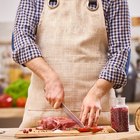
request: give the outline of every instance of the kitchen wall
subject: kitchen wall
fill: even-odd
[[[0,0],[0,22],[13,22],[15,17],[17,8],[20,1],[21,0]]]
[[[139,9],[140,1],[138,0],[127,0],[129,4],[129,8],[130,10],[131,16],[140,16],[140,7]]]
[[[140,17],[140,9],[139,4],[140,6],[140,1],[138,0],[128,0],[130,12],[131,17]],[[131,61],[136,68],[136,61],[138,57],[138,55],[135,51],[135,47],[138,45],[139,45],[140,42],[133,40],[132,39],[131,46],[131,51],[132,49],[131,54]],[[131,34],[132,38],[139,37],[140,37],[140,26],[134,27],[132,25],[131,30],[132,31]]]
[[[20,0],[0,0],[0,41],[2,40],[7,41],[11,39],[11,34],[13,26],[14,21],[16,14],[17,8]]]

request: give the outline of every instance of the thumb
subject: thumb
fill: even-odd
[[[53,109],[57,109],[60,108],[62,101],[56,101],[53,107],[55,108]]]

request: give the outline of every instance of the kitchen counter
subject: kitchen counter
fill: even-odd
[[[23,117],[24,109],[25,108],[18,108],[14,107],[12,108],[0,108],[0,118],[12,118],[19,117]]]
[[[19,117],[23,117],[24,109],[25,108],[18,108],[14,107],[16,108],[12,107],[14,108],[0,108],[0,118],[12,118]],[[127,104],[129,108],[129,113],[131,114],[135,114],[136,111],[139,106],[140,108],[140,103],[139,102],[136,102],[132,103],[127,103]]]
[[[14,107],[16,108],[0,108],[0,128],[9,128],[18,127],[20,124],[21,123],[24,111],[24,108],[18,108]],[[130,123],[130,124],[134,124],[134,115],[136,111],[138,108],[139,106],[140,108],[140,103],[138,102],[134,102],[136,103],[127,103],[128,107],[129,107]]]
[[[50,137],[46,138],[48,137],[40,138],[30,138],[18,139],[21,140],[27,140],[31,139],[42,140],[94,140],[92,139],[97,140],[139,140],[140,138],[140,132],[135,130],[135,128],[132,124],[130,127],[130,131],[128,132],[117,133],[103,134],[91,134],[83,136],[75,136],[59,137]],[[14,136],[18,129],[19,128],[11,128],[5,129],[4,128],[0,129],[0,130],[4,130],[5,132],[4,134],[0,134],[0,140],[19,140],[14,137]]]

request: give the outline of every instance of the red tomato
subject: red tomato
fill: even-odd
[[[1,96],[0,94],[0,107],[4,108],[7,107],[12,107],[13,101],[12,97],[6,94],[2,94]]]
[[[21,97],[17,99],[16,102],[16,106],[19,107],[25,107],[26,101],[26,97]]]

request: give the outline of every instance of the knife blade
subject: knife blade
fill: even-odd
[[[63,102],[61,106],[63,110],[67,115],[69,117],[74,121],[81,127],[85,127],[83,123],[69,110]]]

